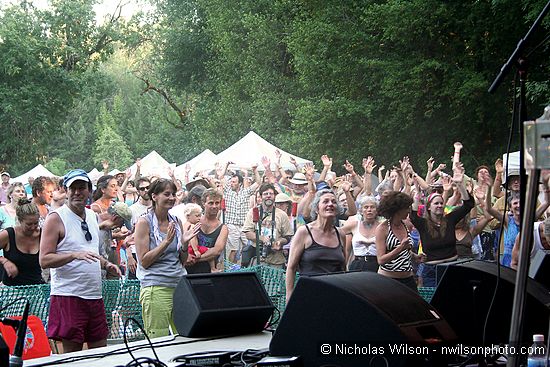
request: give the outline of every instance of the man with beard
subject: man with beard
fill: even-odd
[[[228,231],[227,226],[218,219],[218,214],[220,210],[222,196],[220,192],[212,188],[205,190],[202,197],[202,201],[204,210],[204,214],[200,220],[201,226],[197,236],[198,246],[204,246],[209,249],[198,258],[189,254],[188,261],[186,268],[188,274],[203,273],[210,273],[211,271],[208,261],[219,257],[224,250],[228,235]]]
[[[132,215],[131,221],[132,229],[140,217],[146,213],[152,207],[152,202],[148,192],[150,185],[150,180],[144,177],[142,177],[137,180],[136,185],[139,197],[138,201],[129,207]],[[136,279],[137,259],[136,251],[134,243],[134,236],[133,234],[127,238],[126,243],[128,262],[128,279]]]
[[[42,228],[45,222],[47,216],[50,210],[50,206],[52,201],[53,195],[55,188],[55,183],[50,177],[40,176],[34,180],[32,187],[33,203],[37,205],[40,213],[39,223],[39,227]]]
[[[253,218],[253,212],[255,208],[250,209],[245,220],[242,230],[248,239],[254,242],[253,246],[255,246],[256,235],[255,231],[258,230],[262,256],[261,261],[272,267],[282,269],[285,263],[285,258],[283,252],[283,246],[287,244],[293,234],[289,219],[285,212],[279,209],[274,206],[275,194],[275,189],[273,185],[265,183],[258,189],[262,199],[261,205],[257,208],[259,213],[259,223],[254,223]]]

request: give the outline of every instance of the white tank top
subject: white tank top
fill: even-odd
[[[375,236],[370,237],[366,237],[360,233],[361,219],[357,216],[357,225],[352,231],[352,242],[353,252],[355,256],[376,256]]]
[[[533,232],[533,245],[532,250],[530,256],[532,261],[538,251],[543,250],[544,250],[544,246],[543,246],[541,241],[539,229],[540,225],[543,223],[539,221],[534,223]]]
[[[83,260],[74,260],[60,267],[50,269],[51,277],[51,295],[70,296],[76,296],[85,299],[102,299],[102,289],[101,268],[99,260],[95,262],[89,263]],[[84,251],[90,251],[99,254],[99,227],[96,213],[89,209],[85,209],[87,225],[92,236],[92,240],[88,242],[85,238],[85,232],[81,227],[82,219],[65,205],[64,205],[53,212],[57,213],[63,222],[65,235],[57,246],[57,253],[62,253]]]

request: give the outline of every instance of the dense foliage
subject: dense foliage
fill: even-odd
[[[121,170],[130,160],[154,149],[170,161],[180,163],[207,148],[217,152],[229,146],[252,129],[283,149],[314,160],[326,152],[338,162],[348,159],[358,166],[362,157],[372,155],[387,167],[408,154],[421,171],[427,158],[433,155],[439,161],[449,161],[454,140],[463,142],[467,168],[490,163],[505,150],[513,107],[513,74],[509,75],[494,96],[487,93],[489,85],[545,4],[544,0],[475,0],[457,1],[417,0],[356,1],[350,0],[155,0],[156,13],[140,14],[126,24],[118,20],[101,26],[94,23],[90,1],[55,0],[50,11],[37,11],[24,5],[6,8],[0,16],[0,115],[1,131],[0,162],[18,171],[53,159],[56,165],[98,167],[99,160],[108,158]],[[527,51],[541,42],[541,46],[530,54],[529,117],[538,117],[550,100],[548,35],[550,19],[546,20]],[[517,127],[513,149],[518,146]]]

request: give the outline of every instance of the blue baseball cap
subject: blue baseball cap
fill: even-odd
[[[89,177],[85,171],[81,169],[75,169],[70,171],[64,176],[63,185],[66,187],[70,187],[73,182],[77,181],[84,181],[91,185],[92,183]]]

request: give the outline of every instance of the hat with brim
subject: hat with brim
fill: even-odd
[[[5,175],[9,177],[10,178],[11,178],[11,174],[10,176],[9,172],[5,171],[6,172],[2,172],[0,175],[1,176]]]
[[[283,193],[280,193],[276,195],[275,199],[275,203],[279,203],[292,202],[292,199],[287,194]]]
[[[132,217],[132,213],[130,209],[126,203],[120,202],[116,202],[110,206],[109,211],[110,213],[115,215],[118,216],[124,220],[124,225],[125,225],[127,229],[131,230],[132,228],[131,221]]]
[[[64,176],[63,181],[63,185],[66,187],[70,187],[74,182],[79,181],[83,181],[91,185],[92,183],[89,177],[85,171],[81,169],[75,169],[70,171]]]
[[[508,171],[508,173],[503,179],[502,185],[507,186],[508,179],[515,176],[520,176],[520,171],[517,169],[512,169]]]
[[[209,187],[210,187],[210,183],[206,180],[202,178],[198,178],[186,184],[185,187],[187,191],[191,191],[195,186],[200,185],[204,187],[204,188]]]
[[[307,184],[307,180],[305,175],[304,174],[300,172],[296,172],[293,176],[293,178],[288,180],[290,182],[297,185],[303,185]]]
[[[204,193],[207,189],[204,185],[200,184],[197,184],[190,189],[188,193],[188,199],[190,200],[193,196],[197,196],[202,199],[202,197]]]

